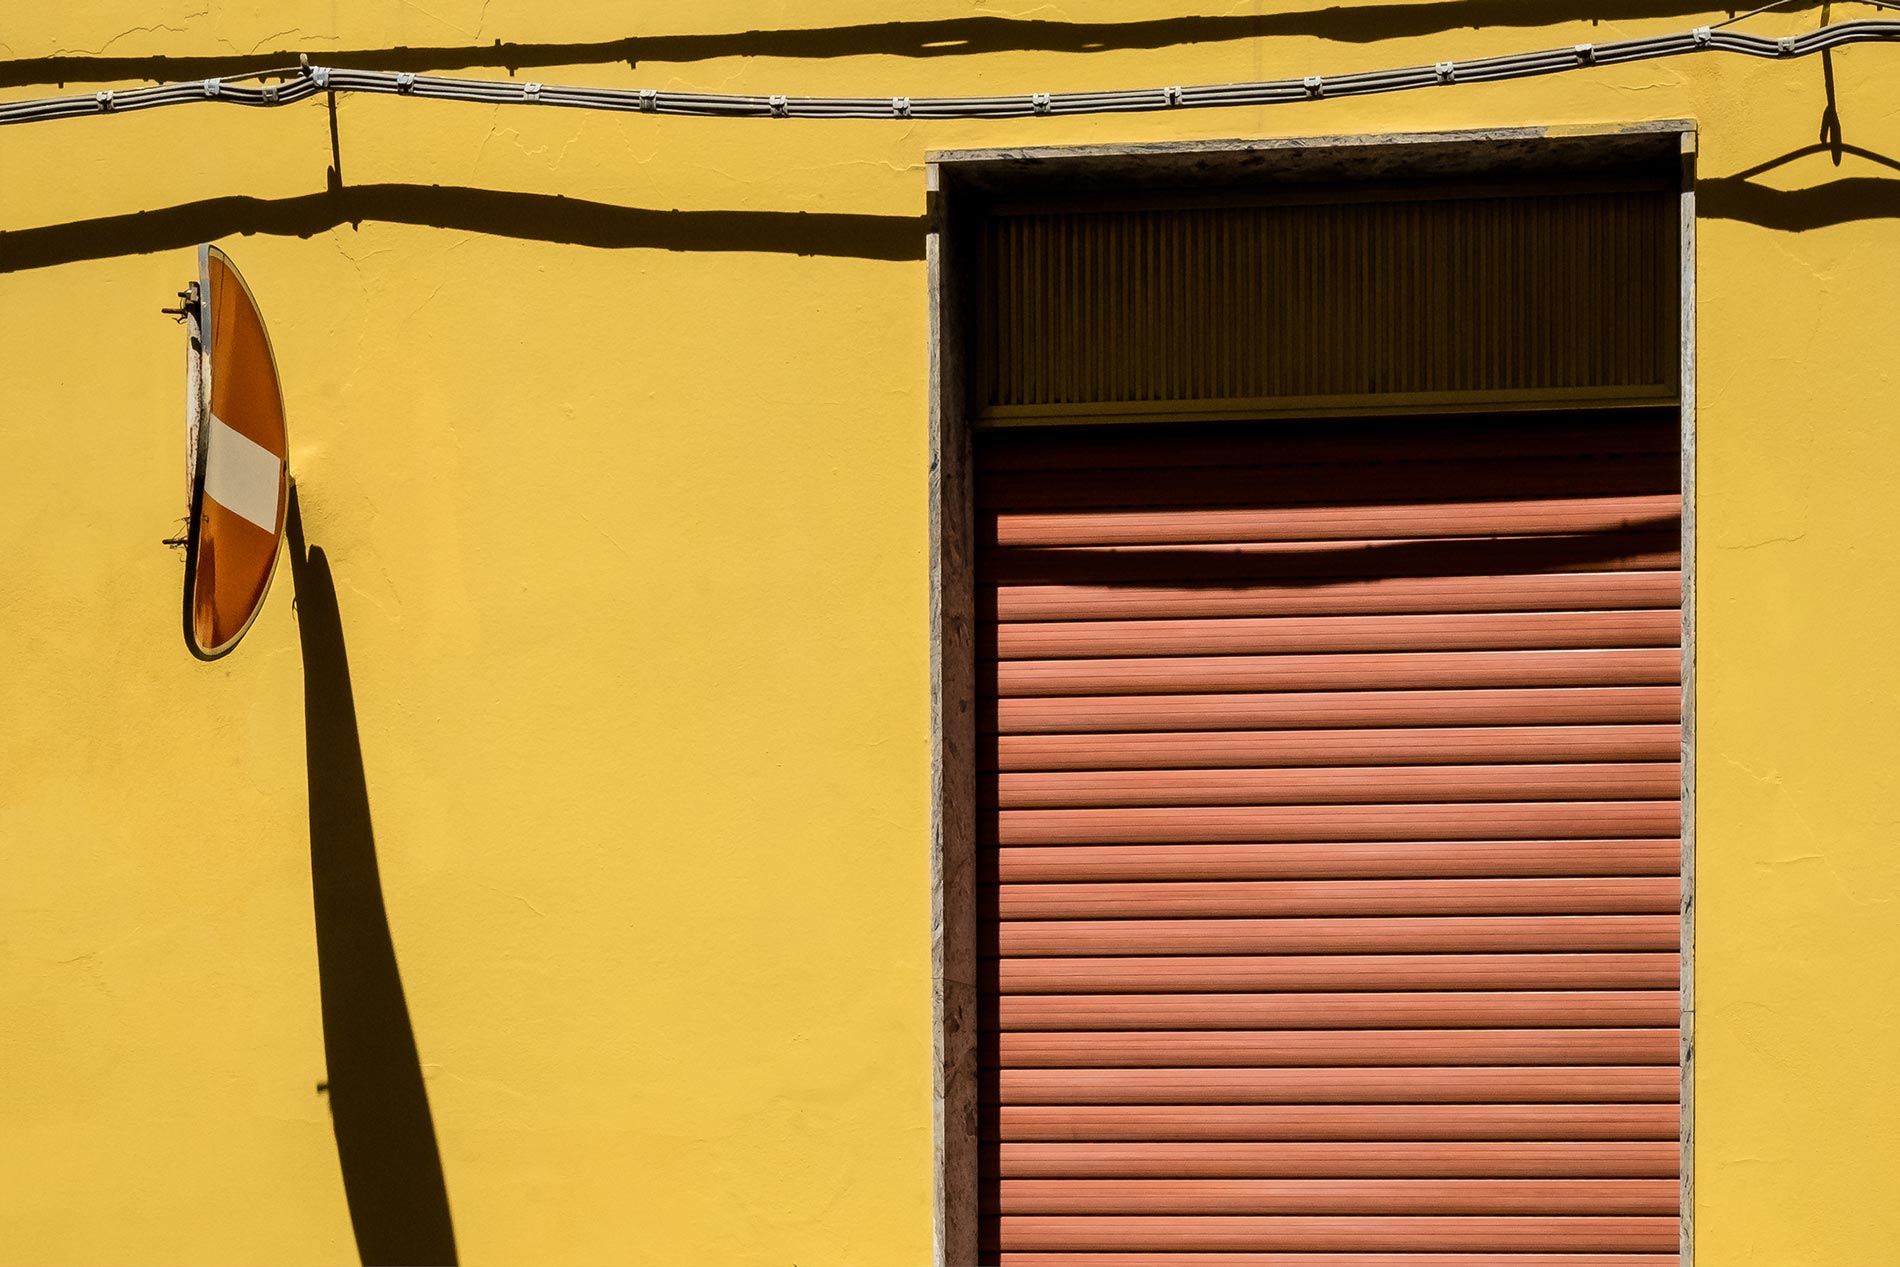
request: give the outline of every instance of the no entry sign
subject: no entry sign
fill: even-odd
[[[200,247],[197,304],[186,304],[192,334],[189,375],[187,469],[190,506],[184,600],[184,631],[189,650],[200,659],[216,659],[232,650],[252,623],[268,590],[282,539],[287,498],[287,434],[283,398],[269,337],[252,293],[227,256],[213,246]]]

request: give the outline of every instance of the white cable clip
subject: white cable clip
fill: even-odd
[[[264,85],[262,89],[262,100],[265,105],[273,105],[277,104],[279,92],[278,85]]]
[[[1790,56],[1794,54],[1797,41],[1796,37],[1789,36],[1778,39],[1777,45],[1780,56]]]
[[[1303,81],[1303,85],[1308,96],[1316,99],[1324,96],[1324,86],[1323,79],[1319,76],[1308,76]]]
[[[326,88],[328,84],[330,75],[330,68],[319,66],[310,68],[310,77],[318,88]]]
[[[396,76],[396,85],[398,93],[406,93],[412,90],[416,80],[416,74],[404,71]]]
[[[524,100],[529,103],[538,103],[542,86],[540,82],[529,82],[523,85]]]
[[[900,118],[910,118],[912,113],[911,98],[904,96],[892,97],[892,107],[894,116]]]
[[[1448,61],[1436,63],[1434,70],[1437,82],[1446,85],[1454,83],[1456,78],[1456,68],[1454,63]]]
[[[111,90],[98,91],[95,95],[96,103],[101,111],[110,112],[113,108],[114,95]]]
[[[1036,93],[1031,96],[1031,107],[1037,115],[1046,115],[1051,112],[1052,104],[1051,94],[1045,93]]]
[[[649,89],[641,89],[639,93],[639,107],[642,112],[655,112],[657,108],[657,90]]]
[[[1593,65],[1596,60],[1596,50],[1593,44],[1584,43],[1575,45],[1573,50],[1579,63],[1583,65]]]
[[[1693,29],[1692,35],[1697,47],[1708,47],[1712,42],[1713,32],[1711,27],[1705,26]]]
[[[1170,107],[1179,107],[1183,101],[1183,89],[1179,86],[1171,86],[1163,89],[1163,96],[1165,104]]]
[[[221,80],[217,78],[211,78],[203,81],[203,93],[208,98],[217,98],[221,91]]]
[[[789,107],[788,98],[782,95],[773,95],[768,98],[768,106],[772,117],[789,117]]]

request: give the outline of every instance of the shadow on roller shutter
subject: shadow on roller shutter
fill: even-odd
[[[1677,1254],[1680,508],[1675,410],[988,430],[977,437],[982,1252],[986,1262],[1120,1264],[1140,1255],[1309,1255],[1298,1262],[1472,1263],[1665,1264]],[[995,399],[1042,404],[1207,388],[1206,400],[1344,384],[1341,365],[1244,362],[1248,342],[1228,334],[1204,367],[1177,341],[1144,381],[1129,368],[1064,379],[1008,362]],[[1514,390],[1577,385],[1578,374],[1616,369],[1627,386],[1662,381],[1653,328],[1580,358],[1523,344]],[[1353,354],[1408,389],[1464,383],[1462,362],[1408,361],[1367,345]],[[1011,338],[1087,341],[1086,311],[1120,301],[1091,296]],[[1188,258],[1231,263],[1239,212],[1222,229],[1186,234]],[[1064,265],[1076,275],[1120,239],[1106,231]],[[1632,228],[1615,259],[1662,248]],[[1575,215],[1555,202],[1524,215]]]

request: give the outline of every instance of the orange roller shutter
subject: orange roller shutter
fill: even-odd
[[[977,442],[981,1219],[984,1261],[1025,1264],[1220,1261],[1662,1265],[1678,1247],[1681,507],[1674,412],[1653,413],[980,433]]]

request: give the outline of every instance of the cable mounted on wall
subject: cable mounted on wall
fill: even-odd
[[[285,70],[287,83],[242,88],[229,77],[0,104],[0,125],[123,113],[200,102],[260,107],[286,106],[321,92],[357,92],[498,105],[531,105],[686,116],[748,118],[971,120],[1266,105],[1543,76],[1580,69],[1719,51],[1773,60],[1802,57],[1854,43],[1900,42],[1900,20],[1855,20],[1832,24],[1800,36],[1770,38],[1729,30],[1724,23],[1672,34],[1396,69],[1236,83],[1089,92],[937,97],[804,97],[697,93],[483,80],[317,66]]]

